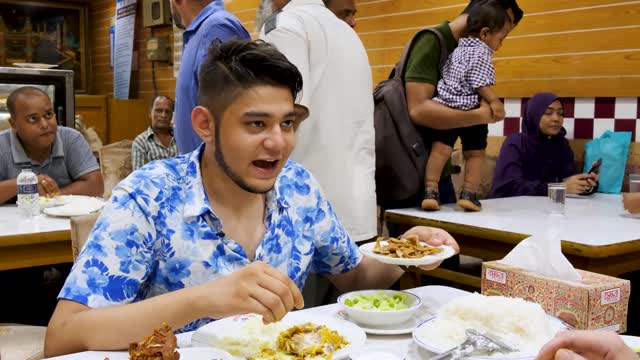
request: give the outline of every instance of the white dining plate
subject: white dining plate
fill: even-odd
[[[636,352],[640,352],[640,337],[634,336],[625,335],[621,335],[622,338],[626,345],[630,347],[636,351]]]
[[[443,353],[451,348],[451,346],[437,342],[437,340],[429,337],[424,337],[420,335],[423,329],[432,325],[437,318],[435,316],[424,321],[415,328],[413,332],[413,341],[419,346],[427,350],[437,354]],[[497,354],[490,356],[468,356],[467,359],[490,360],[506,359],[511,360],[527,360],[534,359],[539,351],[539,349],[535,351],[522,351],[509,354]],[[552,316],[548,316],[549,320],[553,322],[559,330],[567,329],[566,325],[556,318]]]
[[[436,263],[455,255],[455,249],[445,245],[438,246],[444,250],[439,253],[431,255],[426,255],[420,258],[397,258],[374,253],[373,250],[376,242],[370,242],[360,246],[359,248],[361,253],[365,256],[372,258],[380,262],[389,264],[409,266],[413,266],[428,265]],[[387,241],[381,241],[380,245],[386,245]]]
[[[43,213],[51,216],[62,217],[69,217],[89,214],[101,210],[105,203],[103,199],[85,196],[66,196],[61,198],[60,201],[65,204],[61,206],[50,207],[43,209]]]
[[[324,316],[319,314],[296,312],[295,311],[287,314],[281,321],[285,329],[291,326],[297,325],[309,322],[319,325],[323,325],[332,330],[336,331],[350,343],[332,355],[332,359],[336,360],[348,358],[352,352],[353,354],[361,348],[364,344],[366,340],[366,334],[360,327],[348,321],[330,316]],[[212,322],[196,330],[191,339],[192,346],[208,346],[214,342],[214,339],[219,338],[221,334],[229,333],[229,328],[237,328],[237,323],[249,321],[249,319],[259,315],[251,314],[229,317]]]
[[[180,360],[233,360],[233,357],[228,353],[224,351],[210,347],[195,347],[191,348],[176,349],[180,354]],[[49,360],[103,360],[107,358],[110,360],[129,360],[129,352],[123,351],[114,352],[116,351],[87,351],[85,352],[78,353],[52,358],[46,358]]]
[[[57,64],[34,63],[33,63],[12,63],[12,65],[23,68],[45,69],[49,69],[54,68],[58,66]]]
[[[371,334],[382,335],[392,335],[407,334],[412,332],[413,330],[424,318],[411,318],[401,323],[390,326],[374,326],[361,324],[350,318],[345,311],[338,312],[338,316],[347,321],[354,323],[367,333]]]
[[[79,195],[60,195],[53,197],[56,201],[56,205],[61,206],[59,205],[64,205],[68,204],[74,200],[76,198],[81,199],[86,198],[90,198],[90,197]]]
[[[405,359],[405,351],[398,347],[393,347],[388,345],[382,344],[375,345],[368,345],[356,353],[350,355],[350,360],[401,360]]]

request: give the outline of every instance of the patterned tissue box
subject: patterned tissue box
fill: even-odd
[[[550,278],[515,267],[502,264],[496,261],[482,263],[482,295],[497,295],[522,298],[526,300],[540,304],[546,312],[560,319],[569,325],[577,329],[596,329],[617,331],[621,333],[626,331],[628,306],[630,294],[630,281],[609,276],[581,270],[577,270],[583,279],[578,282],[573,282]]]

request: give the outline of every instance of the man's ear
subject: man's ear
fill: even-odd
[[[196,106],[192,111],[191,115],[192,127],[197,134],[202,138],[205,143],[209,143],[213,142],[215,133],[215,120],[209,110],[202,106]]]
[[[294,124],[294,129],[297,129],[302,122],[306,119],[307,119],[310,113],[309,109],[305,106],[298,104],[294,104],[295,119]]]
[[[13,130],[16,130],[15,123],[15,119],[14,121],[13,117],[9,117],[9,119],[8,120],[10,125]]]

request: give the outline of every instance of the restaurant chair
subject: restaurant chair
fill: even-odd
[[[111,191],[118,183],[132,172],[131,148],[132,144],[132,140],[123,140],[102,147],[99,151],[99,155],[100,167],[104,183],[104,193],[103,198],[108,199],[111,195]]]
[[[28,325],[0,323],[0,359],[5,360],[39,360],[44,358],[44,344],[46,331],[46,327],[42,326],[32,326]]]
[[[71,217],[70,221],[71,227],[71,242],[72,246],[73,260],[75,261],[87,240],[89,235],[95,224],[101,212],[96,212],[90,214],[79,216]]]
[[[486,199],[488,196],[491,189],[497,158],[495,155],[491,155],[487,153],[485,156],[481,181],[478,190],[478,195],[479,199]],[[451,162],[454,167],[458,167],[462,170],[459,173],[451,175],[452,180],[457,198],[460,194],[464,181],[464,168],[465,162],[463,152],[461,149],[455,149],[452,153],[451,158]]]

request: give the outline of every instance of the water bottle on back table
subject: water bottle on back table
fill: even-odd
[[[38,181],[37,175],[29,167],[23,168],[17,179],[17,185],[18,189],[17,194],[17,203],[19,211],[23,214],[29,216],[37,216],[39,213],[39,204]]]

